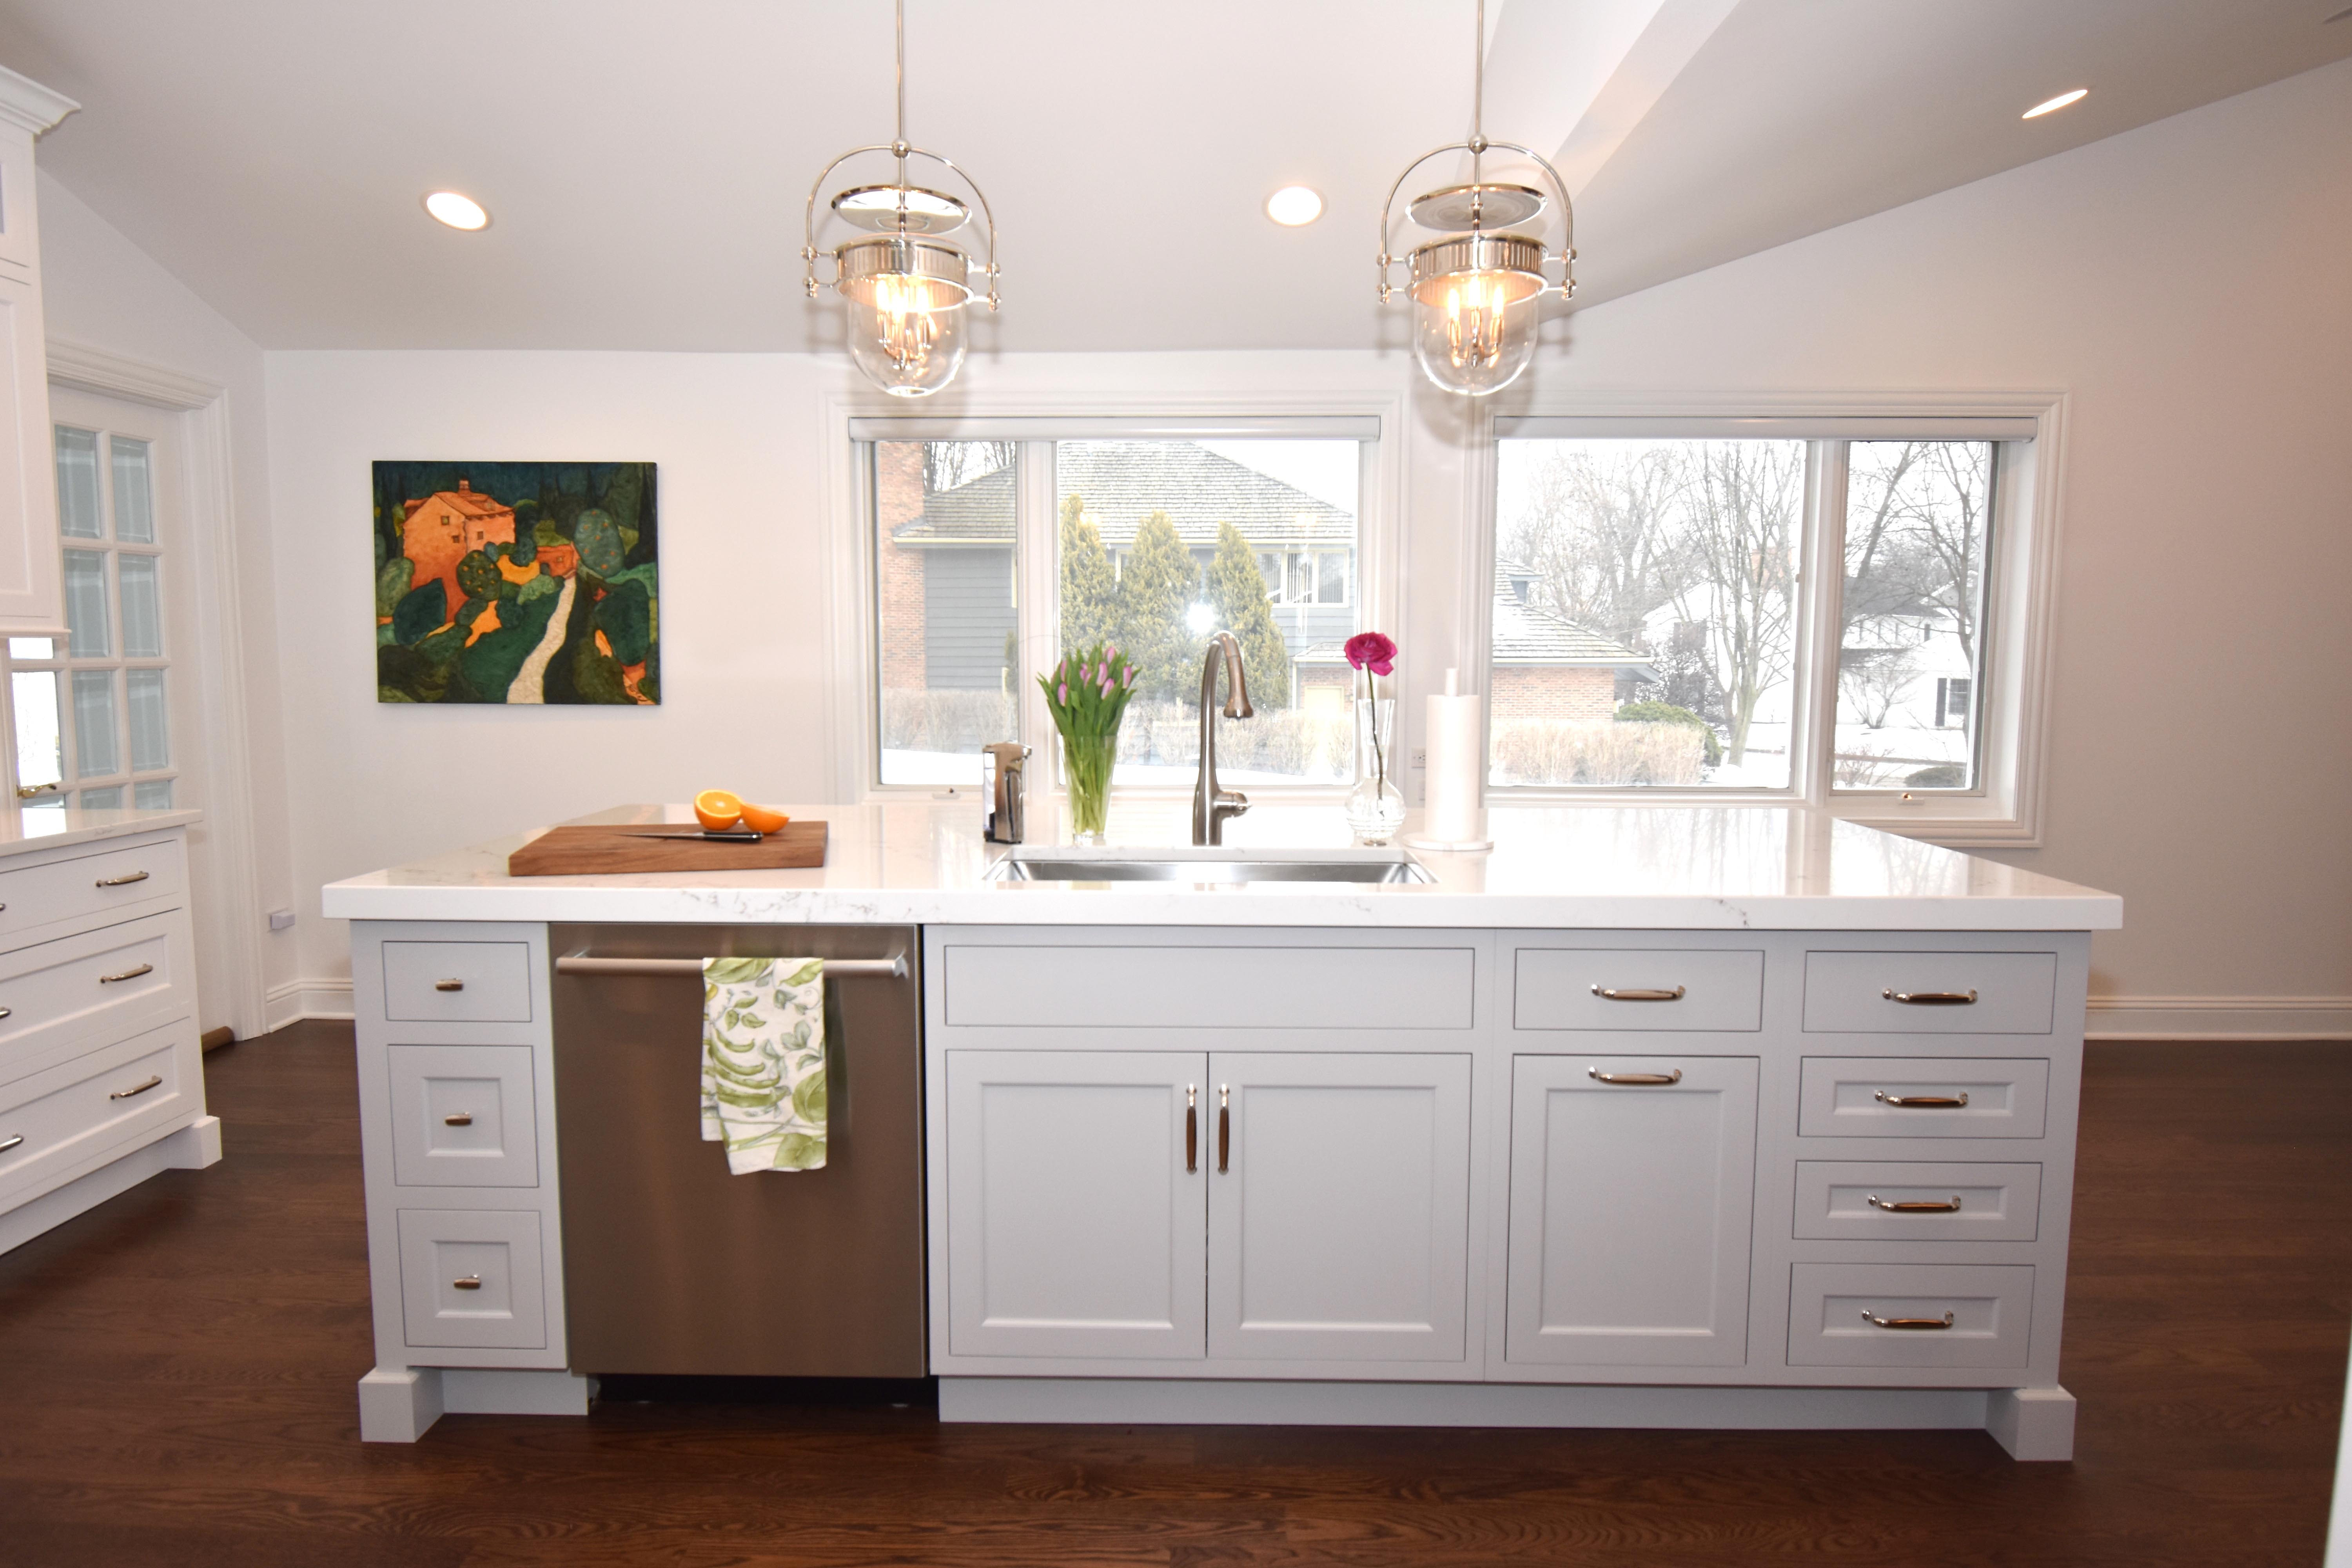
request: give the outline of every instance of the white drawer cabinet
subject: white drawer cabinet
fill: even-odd
[[[1963,1138],[2039,1139],[2045,1131],[2050,1062],[2044,1058],[1807,1058],[1802,1065],[1799,1131],[1808,1137],[1957,1139]]]
[[[521,1046],[393,1046],[388,1048],[394,1177],[402,1186],[530,1187],[538,1184],[539,1173],[531,1051]]]
[[[529,944],[511,942],[482,941],[430,942],[386,941],[382,947],[383,1011],[387,1022],[527,1023],[533,1019]]]
[[[2034,1269],[2032,1266],[1798,1264],[1793,1271],[1789,1353],[1791,1365],[1832,1367],[2023,1369],[2030,1360]]]
[[[1804,1026],[1809,1032],[2049,1035],[2053,1030],[2057,961],[2053,952],[1817,952],[1809,955],[1805,981]]]
[[[547,1344],[547,1314],[540,1215],[534,1211],[442,1210],[400,1210],[396,1217],[404,1341],[413,1349],[481,1348],[537,1349]]]
[[[1797,1165],[1794,1237],[1799,1238],[1850,1240],[2032,1242],[2038,1235],[2042,1167],[2035,1163],[1800,1161]]]
[[[1760,1026],[1764,953],[1755,951],[1654,949],[1523,949],[1517,956],[1513,1022],[1517,1030],[1635,1031],[1754,1031]]]

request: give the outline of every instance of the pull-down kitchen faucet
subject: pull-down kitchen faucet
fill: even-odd
[[[1216,777],[1214,734],[1216,674],[1221,652],[1227,675],[1228,696],[1223,710],[1226,718],[1247,719],[1255,716],[1247,694],[1242,655],[1238,643],[1229,631],[1219,631],[1211,638],[1204,659],[1200,695],[1199,771],[1192,810],[1192,843],[1196,846],[1221,846],[1223,820],[1245,813],[1249,806],[1245,795],[1221,789]]]

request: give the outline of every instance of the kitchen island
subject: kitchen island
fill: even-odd
[[[565,1255],[553,974],[623,928],[727,928],[854,927],[903,933],[920,991],[926,1343],[944,1419],[1988,1428],[2021,1459],[2067,1457],[2074,1405],[2057,1379],[2090,931],[2120,924],[2116,898],[1793,808],[1496,809],[1488,855],[1413,854],[1424,881],[1009,880],[966,801],[796,810],[832,826],[823,869],[515,879],[503,871],[517,837],[330,886],[324,911],[353,925],[379,1363],[362,1384],[363,1436],[411,1439],[443,1409],[584,1411],[592,1374],[631,1368],[574,1363],[565,1341]],[[392,1092],[393,1052],[505,1086],[496,1147],[451,1149],[498,1179],[404,1176],[435,1163],[426,1079]],[[1336,810],[1262,807],[1226,831],[1232,858],[1344,852]],[[1181,844],[1181,805],[1114,809],[1111,849]],[[588,821],[686,821],[677,806],[625,808]],[[678,1116],[692,1108],[697,1064],[682,1053]],[[467,1050],[503,1051],[498,1072],[464,1073]],[[823,1173],[735,1179],[822,1183]]]

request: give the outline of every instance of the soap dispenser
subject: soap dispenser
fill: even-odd
[[[989,842],[1013,846],[1024,842],[1025,814],[1025,763],[1032,753],[1030,747],[1010,742],[983,745],[982,785],[989,803],[983,837]]]

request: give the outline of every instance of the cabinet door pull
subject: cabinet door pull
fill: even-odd
[[[102,984],[127,981],[152,973],[154,966],[151,963],[142,963],[129,970],[117,973],[99,976],[99,983]]]
[[[1882,991],[1882,997],[1903,1005],[1975,1005],[1979,994],[1973,989],[1964,992],[1898,992],[1889,988]]]
[[[462,1290],[479,1290],[482,1287],[482,1281],[478,1277],[470,1275],[454,1279],[451,1283],[455,1289]]]
[[[1948,1201],[1892,1201],[1883,1200],[1874,1194],[1868,1194],[1866,1201],[1872,1206],[1891,1214],[1916,1214],[1957,1213],[1962,1208],[1962,1198],[1957,1194]]]
[[[162,1084],[164,1079],[159,1075],[154,1075],[130,1089],[110,1093],[110,1099],[115,1100],[126,1100],[144,1093]]]
[[[16,1148],[24,1143],[26,1136],[20,1133],[10,1137],[4,1141],[0,1141],[0,1153],[4,1153]]]
[[[1964,1091],[1953,1096],[1935,1095],[1891,1095],[1881,1089],[1874,1092],[1874,1099],[1893,1108],[1905,1109],[1933,1109],[1950,1110],[1966,1108],[1969,1102],[1968,1094]]]
[[[1880,1317],[1867,1308],[1863,1308],[1861,1314],[1864,1320],[1882,1329],[1910,1331],[1944,1331],[1954,1327],[1954,1315],[1948,1310],[1941,1319],[1928,1318]]]
[[[470,1113],[458,1112],[445,1117],[445,1125],[452,1127],[460,1127],[470,1126],[474,1120]]]
[[[1594,1066],[1588,1068],[1590,1078],[1605,1084],[1626,1086],[1670,1086],[1680,1083],[1683,1075],[1681,1069],[1675,1068],[1664,1074],[1652,1073],[1609,1073]]]
[[[463,979],[452,977],[436,980],[434,988],[438,992],[462,992],[464,988]]]
[[[1220,1084],[1217,1135],[1218,1152],[1217,1170],[1221,1174],[1229,1170],[1230,1130],[1229,1086]]]
[[[13,1009],[4,1006],[0,1006],[0,1019],[5,1019],[13,1015]]]
[[[1686,994],[1685,987],[1678,985],[1669,990],[1650,988],[1606,988],[1596,984],[1591,988],[1593,994],[1607,1000],[1624,1002],[1670,1002],[1681,999]]]
[[[1197,1172],[1198,1128],[1197,1087],[1188,1084],[1186,1088],[1185,1127],[1185,1170],[1189,1174]]]
[[[128,885],[149,879],[150,874],[142,869],[123,875],[98,879],[94,885],[100,889]]]

